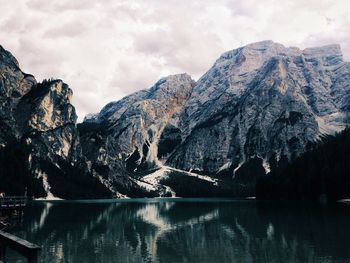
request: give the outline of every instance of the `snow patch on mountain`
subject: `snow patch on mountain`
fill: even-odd
[[[47,174],[39,170],[36,170],[36,174],[37,178],[41,178],[43,183],[43,187],[46,193],[46,197],[44,198],[37,198],[37,200],[62,200],[62,199],[55,196],[51,193],[51,186],[50,186],[48,181]]]
[[[159,80],[148,90],[143,90],[125,97],[119,101],[107,104],[97,115],[89,116],[86,121],[103,125],[105,135],[103,148],[105,152],[103,165],[108,167],[106,174],[112,181],[121,176],[129,177],[141,187],[154,191],[164,190],[163,180],[180,180],[186,176],[194,177],[219,187],[221,182],[216,176],[233,168],[232,180],[244,180],[245,176],[255,181],[254,175],[245,175],[257,171],[271,172],[270,161],[277,162],[287,159],[295,158],[305,151],[309,145],[317,140],[323,135],[338,132],[350,124],[350,84],[350,63],[344,61],[339,45],[300,49],[296,47],[287,47],[272,41],[260,41],[226,52],[219,57],[211,68],[195,83],[187,74],[172,75]],[[97,157],[91,164],[103,164]],[[255,170],[248,168],[245,164],[252,164]],[[181,173],[170,179],[171,174]],[[140,173],[148,173],[140,179]],[[235,177],[239,169],[239,176]]]

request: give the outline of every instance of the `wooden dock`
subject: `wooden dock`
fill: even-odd
[[[1,263],[5,263],[6,261],[6,250],[9,248],[14,250],[21,254],[23,256],[27,258],[28,263],[37,263],[38,261],[38,254],[41,249],[40,247],[25,240],[6,232],[0,231],[0,261]]]
[[[25,240],[6,232],[0,230],[0,263],[6,263],[6,253],[7,249],[11,249],[16,251],[26,258],[29,263],[38,263],[38,254],[41,249],[40,247]],[[0,212],[9,213],[21,211],[23,209],[27,206],[28,200],[27,196],[0,196]]]
[[[0,210],[17,210],[22,209],[27,206],[28,198],[25,196],[8,196],[4,197],[0,197]]]

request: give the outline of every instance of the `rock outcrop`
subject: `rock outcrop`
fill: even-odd
[[[191,94],[194,83],[188,74],[172,75],[160,80],[149,91],[141,91],[124,98],[120,101],[111,103],[105,106],[99,114],[85,120],[79,127],[84,156],[89,160],[94,171],[102,176],[105,183],[115,191],[119,191],[130,196],[167,195],[171,194],[166,187],[159,187],[137,180],[143,173],[158,169],[162,165],[158,158],[158,143],[164,141],[162,137],[163,131],[177,125],[184,106]]]
[[[183,144],[172,155],[168,162],[169,164],[185,170],[191,169],[214,173],[224,166],[232,169],[254,157],[261,158],[267,166],[274,160],[279,160],[283,157],[292,158],[298,155],[306,149],[309,143],[314,142],[320,135],[342,130],[348,122],[348,112],[345,106],[348,102],[350,72],[348,63],[343,62],[340,47],[336,45],[302,50],[295,48],[288,48],[270,41],[265,41],[246,46],[223,54],[214,65],[196,84],[191,97],[187,103],[184,110],[186,114],[182,119],[182,128],[186,137]]]
[[[76,124],[77,116],[74,108],[70,102],[72,91],[68,86],[60,80],[47,80],[38,84],[33,76],[22,72],[17,61],[11,54],[0,47],[0,101],[1,105],[0,118],[1,129],[0,134],[1,190],[11,194],[23,194],[27,187],[28,194],[36,197],[53,198],[57,196],[64,198],[107,197],[112,195],[98,180],[92,176],[82,156]]]
[[[262,41],[224,53],[206,73],[196,82],[187,74],[172,75],[160,80],[148,90],[141,90],[118,101],[107,104],[99,113],[87,115],[83,123],[76,125],[77,116],[70,100],[72,93],[68,86],[60,80],[51,80],[38,83],[33,76],[22,72],[15,57],[0,47],[0,158],[2,170],[1,178],[5,183],[17,178],[22,192],[27,185],[32,195],[64,198],[83,197],[204,196],[250,196],[255,194],[255,184],[258,178],[280,163],[295,158],[312,147],[322,136],[340,131],[350,124],[350,63],[344,62],[339,45],[332,45],[302,50],[294,47],[289,48],[271,41]],[[9,187],[8,191],[18,192],[17,188]]]
[[[251,189],[243,194],[253,194],[254,183],[257,177],[263,175],[279,162],[292,159],[309,149],[322,136],[340,131],[349,124],[350,63],[343,61],[341,50],[338,44],[302,50],[298,48],[287,48],[271,41],[263,41],[224,53],[215,63],[212,68],[195,83],[186,75],[174,76],[162,80],[148,91],[141,91],[127,97],[118,102],[110,103],[99,113],[87,119],[83,125],[93,123],[105,126],[105,137],[113,151],[101,146],[100,151],[102,155],[94,160],[104,160],[109,168],[109,175],[122,174],[153,185],[178,185],[189,176],[219,186],[221,182],[227,185],[236,181],[230,193],[237,192],[233,190],[239,184]],[[110,166],[112,158],[121,160],[117,169]],[[163,82],[175,92],[164,93]],[[178,103],[173,103],[179,92],[184,94]],[[153,176],[148,174],[158,167],[160,169]],[[201,185],[197,181],[190,185]],[[153,96],[161,91],[160,96]],[[124,170],[119,168],[125,164]]]

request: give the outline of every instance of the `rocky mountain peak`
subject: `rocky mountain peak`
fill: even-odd
[[[323,135],[340,131],[348,122],[348,112],[343,110],[350,105],[338,94],[342,94],[343,98],[350,98],[345,92],[349,92],[350,74],[348,63],[343,62],[339,44],[302,50],[294,47],[287,47],[271,41],[264,41],[255,43],[224,53],[215,63],[212,68],[198,80],[189,99],[186,104],[181,118],[183,142],[168,159],[168,165],[187,170],[192,169],[214,173],[230,166],[235,167],[257,156],[267,163],[277,156],[277,161],[283,156],[293,158],[305,150],[308,144],[313,142]]]
[[[194,86],[195,82],[191,77],[191,76],[185,73],[181,74],[171,75],[157,81],[155,85],[150,89],[147,98],[161,100],[171,96],[179,97],[180,95],[188,96],[191,91],[192,91],[190,87]]]
[[[2,65],[7,64],[13,64],[18,68],[19,68],[19,64],[17,60],[10,52],[6,50],[0,45],[0,60]]]
[[[67,84],[66,84],[61,80],[46,80],[34,86],[31,91],[22,98],[19,107],[21,109],[28,109],[27,113],[31,114],[31,116],[26,116],[26,113],[20,112],[17,114],[19,118],[27,117],[28,121],[27,125],[32,129],[43,132],[58,128],[67,124],[75,124],[77,119],[75,109],[71,103],[72,91]]]
[[[285,47],[284,45],[268,40],[246,45],[240,48],[229,51],[221,55],[214,65],[214,67],[219,67],[226,66],[230,64],[237,65],[240,69],[240,73],[242,70],[249,71],[255,70],[258,68],[269,59],[276,56],[289,57],[304,57],[307,59],[315,59],[328,60],[333,59],[333,63],[338,62],[342,62],[342,54],[340,45],[336,44],[327,45],[319,47],[309,48],[302,50],[297,47]]]
[[[22,72],[16,59],[7,51],[0,47],[0,165],[1,169],[0,176],[0,191],[16,195],[23,194],[26,187],[29,196],[53,198],[57,195],[64,198],[83,198],[87,192],[89,196],[110,196],[110,192],[96,179],[92,176],[82,156],[76,122],[77,118],[74,107],[71,103],[72,90],[61,80],[48,80],[38,83],[33,76]],[[93,192],[99,188],[98,192]]]
[[[170,75],[159,80],[148,90],[142,90],[125,97],[118,101],[109,103],[102,109],[99,113],[90,115],[85,117],[85,122],[91,122],[114,121],[120,118],[123,113],[128,109],[132,107],[136,103],[146,100],[153,100],[153,103],[167,105],[180,103],[187,99],[190,95],[195,82],[190,75],[184,73],[182,74]]]
[[[306,60],[311,62],[315,64],[315,65],[332,66],[336,65],[343,62],[343,57],[340,45],[336,44],[332,44],[334,45],[328,45],[320,47],[311,48],[307,48],[302,51],[303,56],[305,56]]]
[[[318,47],[307,48],[302,51],[303,54],[309,56],[319,57],[338,56],[342,57],[342,55],[341,46],[338,44],[331,44],[327,45]]]
[[[249,44],[240,48],[223,53],[215,63],[213,67],[216,68],[227,67],[231,65],[235,67],[241,73],[250,71],[255,70],[260,67],[267,59],[280,54],[288,53],[288,49],[282,45],[268,40]]]
[[[0,156],[14,156],[9,149],[16,147],[23,150],[21,162],[26,163],[30,174],[43,185],[47,194],[64,192],[63,196],[72,196],[72,190],[68,194],[64,182],[72,182],[82,195],[86,193],[83,181],[107,194],[137,196],[173,195],[192,196],[214,195],[219,196],[242,196],[253,195],[257,178],[264,175],[272,167],[295,158],[308,149],[321,137],[341,130],[350,123],[350,63],[344,62],[339,44],[303,49],[292,47],[287,47],[272,41],[262,41],[229,51],[221,55],[210,69],[196,82],[187,74],[170,75],[157,81],[150,89],[141,90],[106,105],[99,113],[87,116],[82,124],[76,125],[76,114],[70,100],[73,91],[61,80],[52,80],[37,83],[33,76],[23,73],[10,53],[0,48]]]

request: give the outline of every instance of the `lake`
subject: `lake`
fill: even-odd
[[[40,257],[40,262],[50,263],[69,262],[113,263],[122,262],[153,262],[180,263],[199,262],[203,263],[248,262],[294,262],[350,262],[350,205],[340,204],[330,206],[304,205],[262,202],[250,200],[200,199],[148,199],[85,201],[35,202],[26,208],[21,224],[9,231],[43,247]],[[12,251],[9,255],[10,262],[23,262]]]

